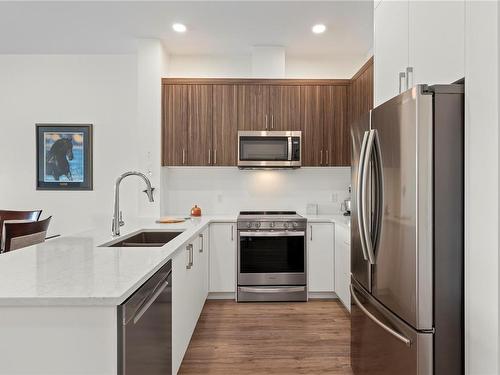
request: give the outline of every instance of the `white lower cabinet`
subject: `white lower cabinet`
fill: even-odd
[[[205,236],[196,235],[189,241],[187,245],[174,256],[172,264],[172,373],[176,374],[179,369],[193,333],[207,296],[208,288],[208,255],[209,251],[208,247],[202,247],[209,242],[204,241]]]
[[[217,293],[226,292],[236,292],[236,254],[237,248],[236,223],[214,223],[210,225],[210,232],[209,236],[210,242],[210,260],[209,264],[210,274],[209,291]]]
[[[199,264],[203,265],[202,266],[200,272],[201,281],[200,282],[201,285],[200,292],[201,295],[200,300],[202,300],[202,308],[208,295],[209,285],[209,245],[210,247],[209,238],[209,228],[206,228],[199,236],[198,247],[197,251],[200,258]]]
[[[308,272],[308,288],[309,292],[334,292],[334,223],[309,223],[307,232]]]
[[[349,311],[351,310],[350,299],[350,292],[349,288],[350,282],[350,231],[347,227],[340,225],[336,225],[335,228],[335,291],[340,300]]]

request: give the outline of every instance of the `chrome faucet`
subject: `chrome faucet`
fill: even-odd
[[[120,235],[120,227],[124,225],[124,222],[122,218],[122,213],[119,206],[119,190],[120,184],[123,179],[128,176],[135,175],[141,177],[145,182],[147,187],[144,191],[147,195],[150,202],[154,202],[153,193],[154,189],[151,185],[150,180],[143,173],[135,171],[132,171],[124,173],[118,177],[115,183],[114,208],[112,223],[112,235],[116,236]]]

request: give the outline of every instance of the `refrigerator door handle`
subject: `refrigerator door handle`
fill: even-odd
[[[369,130],[368,135],[363,164],[362,175],[361,198],[359,206],[361,207],[360,211],[362,212],[362,228],[368,260],[370,264],[375,264],[375,258],[373,248],[373,244],[369,228],[370,224],[368,221],[370,215],[365,215],[366,202],[368,198],[367,195],[368,190],[367,188],[368,174],[370,167],[370,161],[374,146],[376,134],[376,130]]]
[[[358,170],[357,189],[356,187],[357,198],[358,214],[357,216],[360,239],[364,260],[367,261],[368,257],[364,235],[365,232],[363,227],[364,221],[363,217],[364,213],[363,197],[363,188],[364,184],[363,177],[364,163],[366,151],[366,143],[367,145],[369,131],[365,131],[364,134],[362,143],[361,148],[359,160]]]
[[[384,186],[383,167],[381,149],[379,136],[377,131],[374,129],[375,135],[375,145],[374,143],[375,159],[374,164],[376,173],[375,177],[377,185],[376,196],[376,211],[374,217],[375,222],[373,227],[374,231],[373,236],[373,242],[372,253],[374,259],[375,257],[375,253],[379,246],[380,240],[380,236],[382,229],[382,222],[384,202]]]
[[[401,334],[390,327],[383,323],[379,320],[371,313],[365,308],[356,296],[354,288],[351,283],[350,288],[351,294],[355,303],[363,312],[369,318],[376,324],[390,334],[402,342],[409,347],[411,346],[411,340]]]

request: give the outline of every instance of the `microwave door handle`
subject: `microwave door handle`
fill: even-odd
[[[288,137],[288,161],[291,161],[292,159],[292,137]]]
[[[364,209],[362,195],[363,197],[363,191],[362,193],[364,183],[363,180],[364,162],[365,158],[366,146],[369,131],[365,131],[364,134],[360,152],[358,170],[357,177],[356,196],[358,212],[357,219],[358,223],[358,227],[361,245],[364,260],[367,262],[368,258],[364,236],[364,229],[363,227],[364,223],[363,214]]]

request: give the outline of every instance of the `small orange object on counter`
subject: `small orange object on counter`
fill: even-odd
[[[201,216],[201,208],[196,205],[191,209],[191,216],[195,216],[197,217]]]

